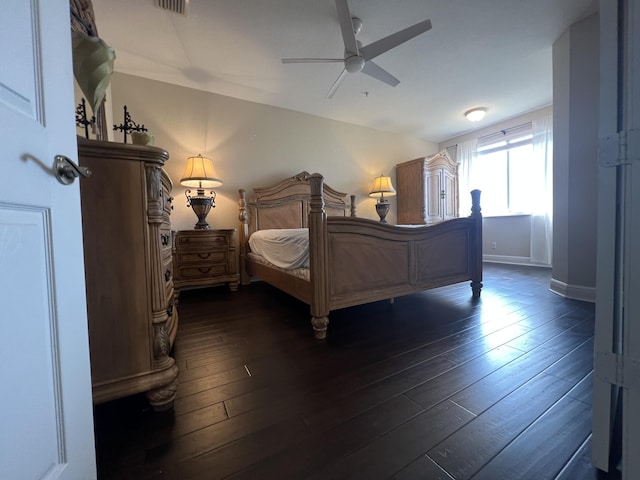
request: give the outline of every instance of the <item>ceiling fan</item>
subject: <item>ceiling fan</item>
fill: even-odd
[[[430,19],[418,23],[374,42],[364,47],[355,37],[362,27],[362,21],[357,17],[352,17],[346,0],[335,0],[336,7],[339,19],[345,51],[344,58],[283,58],[281,63],[325,63],[344,62],[344,68],[329,90],[326,98],[332,98],[348,73],[355,73],[362,72],[393,87],[399,84],[399,80],[371,60],[383,53],[431,29],[432,25]]]

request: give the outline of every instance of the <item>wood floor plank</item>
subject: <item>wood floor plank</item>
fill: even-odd
[[[423,411],[420,407],[403,396],[392,399],[367,411],[360,415],[335,427],[325,431],[311,434],[305,439],[288,446],[275,455],[256,463],[249,468],[231,477],[235,479],[266,478],[288,478],[295,479],[308,477],[337,458],[347,453],[360,449],[371,441],[405,422]]]
[[[309,414],[305,419],[305,423],[311,428],[317,431],[353,417],[375,405],[382,403],[386,400],[402,394],[413,387],[431,379],[436,378],[444,372],[452,369],[453,365],[441,357],[436,357],[435,359],[425,362],[406,370],[356,391],[346,396],[342,396],[341,401],[333,401],[321,409]]]
[[[449,437],[428,452],[429,456],[456,479],[470,479],[486,464],[570,390],[572,386],[569,382],[547,375],[540,375],[519,388]]]
[[[332,478],[348,479],[353,478],[376,480],[388,478],[418,458],[435,445],[472,419],[473,415],[460,407],[450,402],[444,402],[415,417],[387,434],[373,441],[363,448],[357,451],[337,459],[334,463],[327,466],[309,478],[316,480]]]
[[[554,480],[621,480],[621,472],[614,467],[607,473],[594,469],[591,463],[591,434],[585,441],[563,469]]]
[[[230,370],[219,372],[212,372],[208,375],[200,376],[197,378],[189,380],[181,377],[180,388],[177,394],[176,398],[181,398],[206,390],[238,381],[239,380],[245,379],[250,376],[244,365],[241,367],[236,367]]]
[[[426,455],[422,455],[419,459],[410,464],[392,477],[392,480],[413,480],[418,479],[441,480],[454,480],[452,476],[451,476]]]
[[[164,465],[162,478],[187,478],[191,480],[208,480],[212,478],[224,478],[244,469],[248,466],[263,459],[276,455],[284,446],[304,439],[308,432],[305,425],[299,419],[289,419],[268,426],[243,437],[242,442],[232,442],[219,447],[192,458]]]
[[[210,452],[230,443],[252,435],[276,425],[280,426],[284,423],[289,421],[291,417],[287,409],[282,409],[271,416],[265,416],[259,411],[252,411],[240,416],[230,417],[226,421],[210,425],[183,436],[167,439],[167,441],[150,449],[146,450],[146,460],[150,468],[168,471],[175,464],[181,461],[188,461],[202,455]],[[306,428],[302,423],[292,419],[290,424]]]
[[[573,456],[591,432],[591,410],[588,405],[567,396],[561,400],[548,411],[503,450],[474,477],[475,480],[510,480],[514,478],[525,480],[533,480],[554,479],[564,466]],[[518,452],[517,458],[513,456],[513,452]]]
[[[518,357],[514,361],[495,371],[451,397],[452,401],[478,415],[521,386],[539,374],[546,368],[554,363],[562,357],[562,353],[549,351],[541,349],[537,349]]]
[[[593,304],[563,298],[549,291],[551,269],[485,264],[482,299],[473,300],[468,282],[398,298],[331,312],[328,339],[320,343],[312,337],[309,306],[264,283],[256,282],[231,293],[226,286],[182,291],[179,302],[180,322],[173,355],[180,370],[177,397],[172,412],[153,413],[143,393],[94,407],[99,480],[192,480],[225,478],[248,479],[407,478],[448,479],[466,478],[459,473],[491,476],[515,472],[534,478],[558,473],[560,480],[604,479],[588,463],[589,412],[593,377],[593,334],[595,310]],[[560,439],[545,446],[546,436]]]
[[[442,375],[424,382],[407,392],[407,396],[425,408],[429,408],[443,401],[451,396],[476,382],[492,372],[509,363],[524,353],[520,351],[506,346],[500,346],[482,355],[475,357],[471,360],[448,371],[446,375]]]

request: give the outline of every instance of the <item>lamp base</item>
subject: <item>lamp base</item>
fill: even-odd
[[[376,211],[380,218],[380,222],[383,223],[387,223],[386,218],[390,208],[390,205],[387,200],[387,202],[378,202],[375,207]]]
[[[206,230],[210,229],[210,225],[206,222],[206,218],[211,209],[215,207],[213,197],[208,197],[198,192],[197,196],[188,197],[189,204],[198,218],[198,222],[195,224],[194,229],[199,230]]]
[[[205,219],[199,219],[197,223],[194,225],[194,229],[199,230],[208,230],[210,229],[210,225],[207,223]]]

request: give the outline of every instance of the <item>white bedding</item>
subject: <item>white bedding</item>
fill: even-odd
[[[278,229],[260,230],[253,233],[249,239],[249,245],[252,252],[263,257],[271,263],[281,268],[288,269],[305,268],[309,268],[309,237],[307,228],[301,228],[299,229]]]

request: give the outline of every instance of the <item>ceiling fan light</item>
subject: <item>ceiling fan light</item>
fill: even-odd
[[[481,120],[485,117],[488,108],[482,107],[478,108],[476,108],[469,110],[464,114],[467,119],[472,122],[477,122]]]

